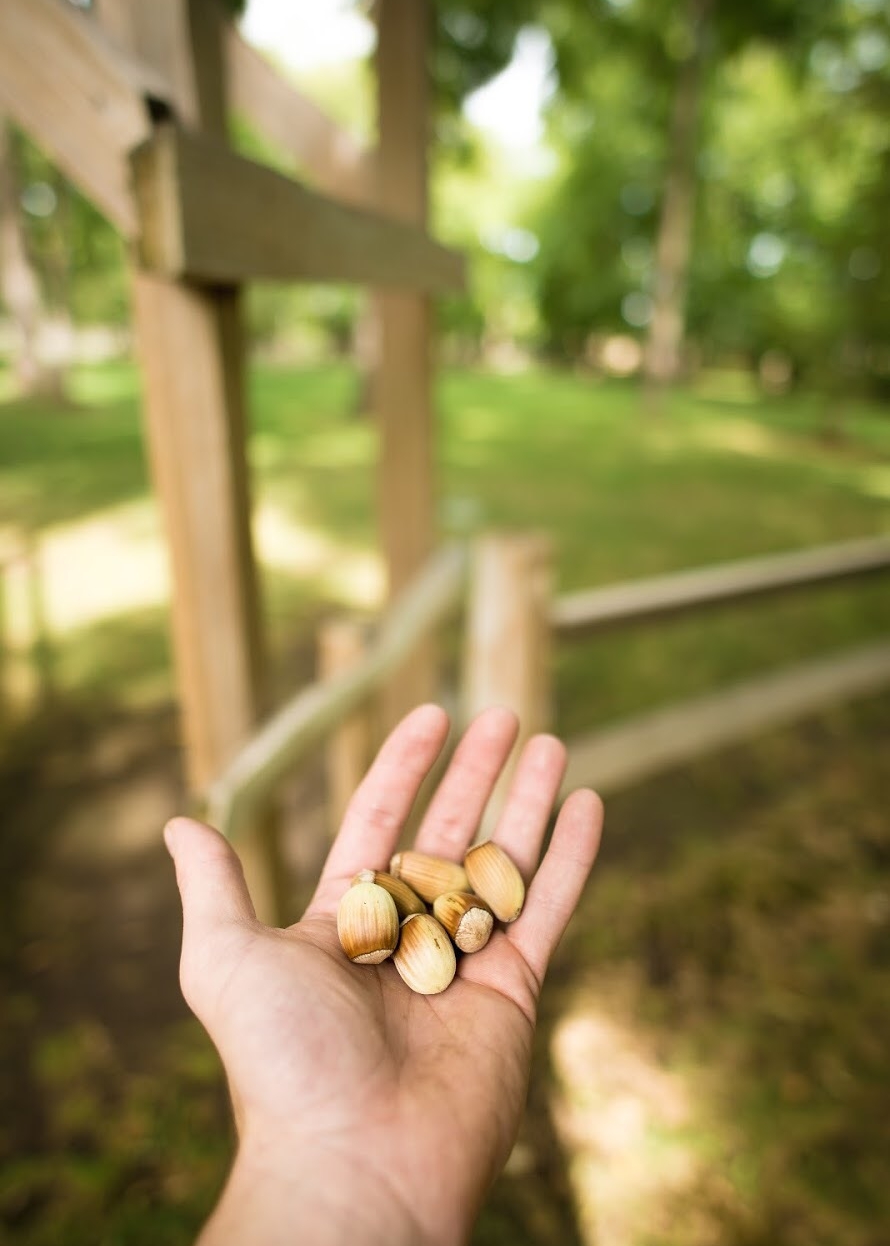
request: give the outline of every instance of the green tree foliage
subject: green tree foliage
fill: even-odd
[[[487,316],[507,332],[507,325],[527,328],[530,317],[528,284],[511,280],[514,267],[481,245],[480,236],[497,216],[496,204],[504,187],[503,170],[493,171],[488,157],[461,121],[460,106],[465,97],[505,67],[511,59],[517,34],[536,9],[535,0],[467,0],[433,0],[430,63],[434,89],[432,173],[437,235],[473,254],[470,292],[442,302],[441,324],[462,350],[471,349],[483,336]],[[352,287],[265,286],[250,290],[250,325],[256,339],[269,346],[299,325],[308,347],[321,341],[339,352],[350,347],[352,327],[362,305],[362,294]],[[376,122],[375,86],[371,64],[343,64],[301,75],[299,84],[325,111],[364,143],[373,144]],[[240,118],[235,120],[234,139],[240,151],[288,170],[292,164],[280,152],[270,151]]]
[[[735,5],[716,28],[696,165],[700,188],[690,276],[689,322],[694,341],[706,355],[756,358],[769,348],[785,351],[799,373],[821,383],[859,373],[877,385],[888,372],[884,331],[890,306],[890,257],[885,223],[890,209],[890,147],[886,122],[890,108],[890,8],[881,0],[847,0],[822,6],[752,5],[743,22]],[[562,155],[561,177],[538,222],[542,248],[535,274],[548,345],[559,354],[576,355],[592,331],[644,331],[656,276],[653,262],[671,86],[668,21],[660,41],[646,26],[630,30],[632,10],[654,14],[658,6],[632,0],[614,8],[613,19],[553,27],[564,90],[552,110],[551,131]]]
[[[45,304],[51,312],[67,312],[76,323],[121,323],[126,319],[128,302],[123,259],[123,244],[117,234],[93,206],[58,170],[25,134],[19,133],[17,139],[21,199],[29,250],[34,260]]]
[[[433,75],[440,104],[445,110],[455,111],[466,96],[500,72],[510,61],[518,32],[523,25],[535,19],[541,6],[530,0],[434,0],[434,15]]]

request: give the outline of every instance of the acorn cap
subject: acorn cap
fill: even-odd
[[[390,873],[396,878],[405,882],[428,903],[432,903],[437,896],[449,891],[465,891],[470,889],[465,869],[459,864],[443,858],[410,850],[394,854],[390,864]]]
[[[490,840],[470,848],[465,857],[464,863],[471,889],[487,902],[498,919],[506,923],[514,921],[521,912],[525,896],[525,886],[519,870],[503,849]]]
[[[350,887],[340,901],[337,917],[338,934],[342,947],[351,961],[361,964],[378,964],[391,955],[399,939],[399,919],[395,903],[391,895],[382,887],[370,882],[361,882]]]
[[[485,901],[469,892],[450,892],[437,897],[433,906],[434,916],[445,928],[458,948],[465,953],[471,953],[479,950],[487,944],[493,929],[494,921],[491,909]]]
[[[392,897],[395,903],[400,921],[409,915],[427,912],[426,906],[417,894],[404,881],[384,872],[365,869],[356,874],[353,880],[353,887],[359,883],[374,883],[384,888]]]
[[[456,970],[456,956],[447,932],[441,924],[428,914],[408,916],[402,923],[398,946],[393,956],[393,961],[401,977],[413,991],[426,995],[436,994],[445,990],[454,978]]]

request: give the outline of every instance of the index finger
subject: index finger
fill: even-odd
[[[316,891],[307,913],[333,910],[344,882],[361,869],[386,870],[403,826],[423,781],[445,743],[449,727],[448,715],[438,706],[430,704],[418,707],[399,723],[381,747],[374,762],[349,803],[342,825],[329,853]]]

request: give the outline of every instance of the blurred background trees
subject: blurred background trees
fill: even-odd
[[[660,385],[707,365],[750,368],[769,389],[801,384],[833,395],[854,388],[882,394],[890,385],[886,324],[890,305],[890,243],[885,225],[890,207],[890,10],[884,0],[834,0],[815,7],[784,0],[761,0],[728,9],[705,0],[521,0],[439,0],[432,63],[438,98],[433,208],[439,234],[471,252],[470,294],[446,303],[440,314],[444,341],[453,358],[544,358],[602,368],[604,351],[618,370],[641,370]],[[37,366],[35,319],[123,327],[127,314],[120,245],[106,224],[23,136],[13,134],[4,149],[4,304],[16,335],[22,385]],[[350,290],[269,289],[251,297],[257,342],[273,353],[351,350],[361,303]],[[551,61],[537,155],[505,147],[472,122],[472,93],[504,69],[526,41]],[[355,61],[302,74],[302,86],[366,139],[375,126],[367,65]],[[53,369],[57,378],[65,358],[57,329]],[[266,158],[250,135],[241,128],[240,145]],[[607,344],[617,335],[626,339],[623,350]]]
[[[808,8],[779,1],[715,10],[695,2],[688,7],[606,0],[584,19],[564,9],[553,31],[562,88],[551,109],[551,128],[563,167],[540,217],[542,252],[537,271],[546,343],[561,356],[576,357],[587,334],[622,326],[649,335],[648,372],[667,381],[695,362],[738,362],[763,369],[768,384],[797,379],[825,386],[842,381],[880,388],[887,380],[885,332],[889,293],[884,215],[887,207],[888,11],[869,0]]]

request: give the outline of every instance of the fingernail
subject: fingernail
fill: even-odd
[[[163,836],[166,847],[172,857],[174,852],[173,845],[174,834],[173,829],[173,822],[171,821],[166,824],[163,829]]]

